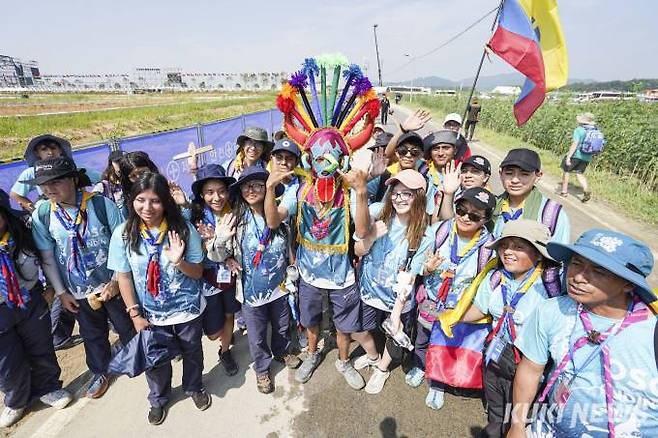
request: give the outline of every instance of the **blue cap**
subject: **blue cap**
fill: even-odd
[[[636,291],[645,303],[649,304],[655,301],[656,297],[647,281],[648,277],[653,269],[654,259],[651,251],[648,246],[633,238],[621,233],[604,229],[591,229],[581,235],[574,244],[564,244],[553,242],[548,243],[547,248],[550,255],[556,260],[568,263],[574,253],[581,256],[636,286]]]
[[[299,159],[301,155],[300,147],[292,140],[288,138],[284,138],[275,142],[274,146],[271,152],[273,154],[279,151],[285,151],[291,153]]]
[[[207,164],[200,167],[197,172],[197,179],[191,186],[192,191],[196,198],[200,199],[202,194],[200,194],[203,185],[206,181],[215,179],[223,182],[228,187],[235,182],[235,178],[226,175],[225,169],[221,166],[217,164],[211,163],[212,164]]]
[[[259,165],[253,165],[245,168],[238,180],[232,184],[229,188],[231,198],[235,198],[238,194],[241,186],[248,181],[258,180],[266,182],[269,176],[269,172]],[[283,184],[278,184],[275,190],[275,195],[277,198],[283,195],[285,188]]]

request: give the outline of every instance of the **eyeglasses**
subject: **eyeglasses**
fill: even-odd
[[[413,197],[413,193],[409,191],[402,191],[398,192],[391,192],[390,196],[392,201],[400,200],[401,201],[407,201]]]
[[[455,209],[456,215],[460,217],[467,216],[470,221],[474,222],[478,222],[484,219],[484,217],[476,213],[473,213],[467,210],[465,207],[461,206],[457,206]]]
[[[252,191],[255,193],[259,193],[263,191],[265,187],[265,184],[261,182],[251,182],[253,183],[248,183],[241,186],[241,191],[245,192],[249,192]]]
[[[409,155],[412,157],[417,157],[421,155],[422,153],[423,152],[419,149],[415,148],[409,148],[402,146],[404,147],[400,147],[396,150],[400,156],[405,156]]]

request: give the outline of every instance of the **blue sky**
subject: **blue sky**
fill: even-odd
[[[402,68],[406,62],[405,53],[416,55],[427,52],[463,29],[498,4],[498,0],[448,0],[398,1],[380,0],[291,1],[129,0],[100,1],[94,0],[34,0],[26,2],[13,1],[11,8],[5,8],[0,34],[0,54],[38,60],[43,73],[79,73],[128,72],[135,66],[179,67],[186,71],[214,72],[271,71],[293,71],[306,56],[327,52],[343,52],[351,61],[367,66],[371,78],[377,78],[372,25],[376,23],[385,80],[405,80],[413,77],[434,75],[456,80],[474,75],[484,43],[489,39],[491,17],[444,49]],[[658,77],[658,0],[560,0],[559,7],[570,58],[570,77],[602,80]],[[483,75],[512,72],[511,68],[494,57],[484,65]]]

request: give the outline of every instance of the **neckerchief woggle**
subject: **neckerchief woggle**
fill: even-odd
[[[520,204],[518,208],[514,213],[510,213],[511,209],[509,205],[509,199],[506,198],[502,201],[501,206],[501,214],[505,223],[519,219],[523,213],[523,209],[525,202],[525,200]]]
[[[451,226],[451,231],[448,239],[450,243],[450,267],[439,275],[443,280],[437,293],[437,301],[444,302],[448,295],[458,268],[461,263],[466,260],[486,242],[482,237],[488,233],[483,233],[482,227],[471,239],[462,250],[458,253],[458,236],[455,220]]]
[[[257,268],[260,264],[262,260],[263,254],[268,243],[271,233],[270,229],[265,222],[264,230],[259,229],[259,228],[254,215],[251,211],[251,218],[253,222],[255,231],[259,241],[256,252],[252,260],[252,264],[254,268]]]
[[[0,268],[2,275],[0,278],[0,291],[5,302],[9,308],[13,308],[17,307],[22,309],[26,309],[26,304],[29,300],[29,296],[28,292],[25,288],[20,286],[14,264],[11,255],[15,245],[13,239],[7,230],[0,240]]]
[[[155,237],[143,222],[140,225],[140,233],[146,245],[148,253],[148,260],[146,282],[146,288],[150,295],[154,298],[159,295],[161,288],[161,273],[159,261],[161,249],[168,230],[167,219],[163,218],[158,228],[158,233]]]
[[[511,278],[511,274],[505,270],[502,271],[501,282],[501,289],[504,307],[503,312],[496,325],[487,337],[486,341],[490,343],[493,338],[504,330],[509,333],[512,344],[512,346],[516,338],[516,330],[513,319],[513,315],[520,300],[527,291],[535,282],[539,277],[543,271],[542,262],[527,272],[510,298],[508,295],[509,291],[507,284],[508,278]],[[513,348],[515,361],[518,365],[520,361],[520,354],[516,348]]]
[[[614,420],[613,391],[613,384],[610,359],[610,353],[608,344],[609,340],[631,325],[646,320],[649,315],[649,309],[642,303],[638,297],[634,296],[629,305],[625,318],[619,323],[613,325],[603,333],[594,330],[588,312],[581,303],[578,307],[578,315],[587,334],[579,339],[569,347],[569,351],[563,358],[549,379],[538,401],[539,403],[543,402],[554,385],[558,377],[564,370],[568,362],[573,360],[575,352],[586,344],[590,343],[598,345],[577,370],[574,363],[574,373],[567,384],[558,388],[556,395],[558,405],[562,406],[566,403],[570,394],[568,388],[577,375],[590,364],[593,359],[600,354],[602,356],[608,428],[610,438],[614,438],[616,434]]]
[[[86,192],[78,192],[76,196],[76,204],[77,212],[75,218],[71,218],[63,207],[51,200],[51,209],[61,225],[67,231],[70,253],[67,259],[67,269],[69,273],[76,273],[84,283],[87,279],[86,273],[87,269],[85,261],[82,255],[82,249],[86,249],[86,245],[83,238],[85,230],[80,231],[80,227],[84,221],[87,226],[87,203],[94,195],[94,193]]]

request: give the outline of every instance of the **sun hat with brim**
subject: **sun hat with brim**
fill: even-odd
[[[246,168],[237,181],[230,185],[229,190],[230,196],[233,200],[239,195],[241,186],[246,183],[254,180],[266,182],[269,176],[269,172],[259,165],[254,165]],[[285,188],[283,184],[278,184],[275,190],[275,195],[277,198],[283,195]]]
[[[647,245],[629,236],[618,232],[605,229],[592,229],[585,232],[572,244],[565,244],[552,242],[547,245],[548,251],[554,259],[569,264],[573,254],[577,254],[636,286],[636,292],[644,302],[655,307],[657,298],[647,281],[647,277],[651,274],[654,264],[653,254]]]
[[[374,149],[382,147],[386,148],[388,144],[393,136],[393,134],[386,132],[384,132],[378,136],[375,141],[372,145],[368,146],[368,149]]]
[[[386,180],[385,185],[390,186],[395,184],[399,182],[405,186],[410,189],[426,189],[427,183],[425,177],[417,171],[412,169],[406,169],[399,172],[395,175]]]
[[[27,180],[19,181],[22,183],[32,185],[41,185],[54,180],[66,177],[79,177],[86,178],[85,181],[89,179],[85,174],[84,170],[79,170],[73,160],[68,157],[58,157],[49,159],[37,161],[34,166],[35,170],[35,178]],[[83,186],[88,184],[79,184]]]
[[[584,113],[576,116],[576,119],[579,124],[593,125],[596,123],[595,120],[595,116],[591,113]]]
[[[218,180],[224,183],[228,188],[236,181],[234,177],[227,176],[223,167],[217,164],[211,163],[200,167],[197,172],[197,180],[192,183],[191,189],[196,199],[201,199],[201,191],[205,182],[212,180]]]
[[[39,159],[36,154],[35,149],[37,145],[44,143],[54,143],[60,146],[63,152],[63,156],[72,157],[71,147],[71,143],[66,139],[49,134],[45,134],[32,138],[29,142],[25,151],[24,158],[28,165],[29,166],[34,166]]]
[[[265,145],[264,148],[264,153],[269,153],[275,143],[269,140],[267,131],[265,129],[258,127],[246,127],[243,133],[237,138],[236,142],[238,145],[239,149],[242,149],[244,142],[248,139],[261,142]]]
[[[433,146],[439,144],[448,144],[455,147],[457,143],[457,133],[453,131],[449,130],[441,130],[430,133],[423,140],[424,151],[426,152],[432,149]]]
[[[515,237],[524,239],[537,249],[544,258],[552,261],[556,261],[547,250],[547,246],[551,238],[550,230],[547,226],[537,221],[525,219],[520,219],[507,222],[503,227],[501,236],[486,247],[495,250],[504,239],[511,237]]]
[[[0,189],[0,208],[4,209],[7,213],[15,217],[19,218],[23,218],[27,213],[26,211],[16,210],[11,207],[10,197],[4,190]]]

